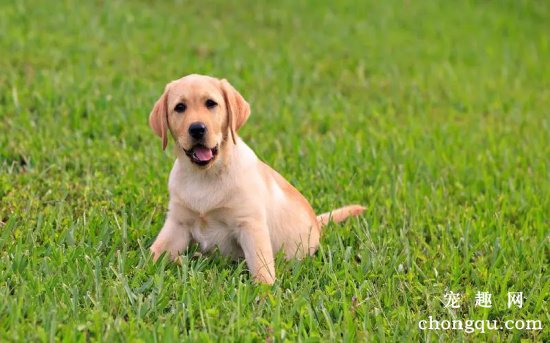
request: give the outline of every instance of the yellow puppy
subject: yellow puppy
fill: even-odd
[[[169,133],[174,138],[177,157],[169,177],[170,199],[166,221],[151,248],[155,262],[165,250],[174,259],[187,248],[192,240],[200,244],[201,249],[206,252],[217,246],[223,254],[236,258],[244,256],[251,273],[258,282],[271,284],[275,281],[274,253],[283,250],[287,258],[300,258],[314,253],[318,246],[322,227],[331,219],[338,222],[352,215],[359,215],[365,209],[358,205],[352,205],[317,216],[305,198],[279,174],[257,158],[253,151],[237,136],[237,131],[246,121],[251,113],[249,105],[227,81],[200,75],[188,75],[167,85],[164,92],[153,108],[149,120],[152,129],[162,140],[162,149],[166,148]]]

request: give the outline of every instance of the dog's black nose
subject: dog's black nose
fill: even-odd
[[[202,139],[205,134],[207,130],[207,128],[204,123],[200,122],[195,122],[190,125],[188,131],[191,136],[196,139]]]

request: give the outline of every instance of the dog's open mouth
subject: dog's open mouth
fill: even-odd
[[[194,163],[200,166],[207,166],[210,162],[214,160],[218,153],[218,144],[213,148],[209,148],[199,144],[198,144],[189,150],[184,150],[186,154],[190,159]]]

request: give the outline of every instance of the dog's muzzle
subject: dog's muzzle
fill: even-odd
[[[198,144],[189,150],[183,149],[185,153],[190,159],[194,163],[200,166],[205,166],[214,160],[218,153],[218,144],[213,148],[209,148],[201,144]]]

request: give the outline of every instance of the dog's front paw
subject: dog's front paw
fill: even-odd
[[[271,272],[267,270],[261,270],[253,275],[254,281],[257,283],[262,284],[273,285],[275,281],[275,277],[274,272]]]
[[[153,256],[153,260],[155,263],[166,250],[167,250],[165,246],[159,242],[158,241],[154,241],[156,242],[150,247],[150,251]]]
[[[167,247],[161,244],[157,244],[157,242],[155,242],[150,248],[151,253],[153,256],[153,261],[156,263],[159,258],[166,252],[167,252],[170,257],[171,261],[181,264],[181,256],[179,256],[179,251],[170,249],[170,247]]]
[[[275,280],[274,278],[270,276],[266,278],[267,277],[261,276],[258,276],[254,277],[255,282],[259,284],[272,285],[274,284]]]

